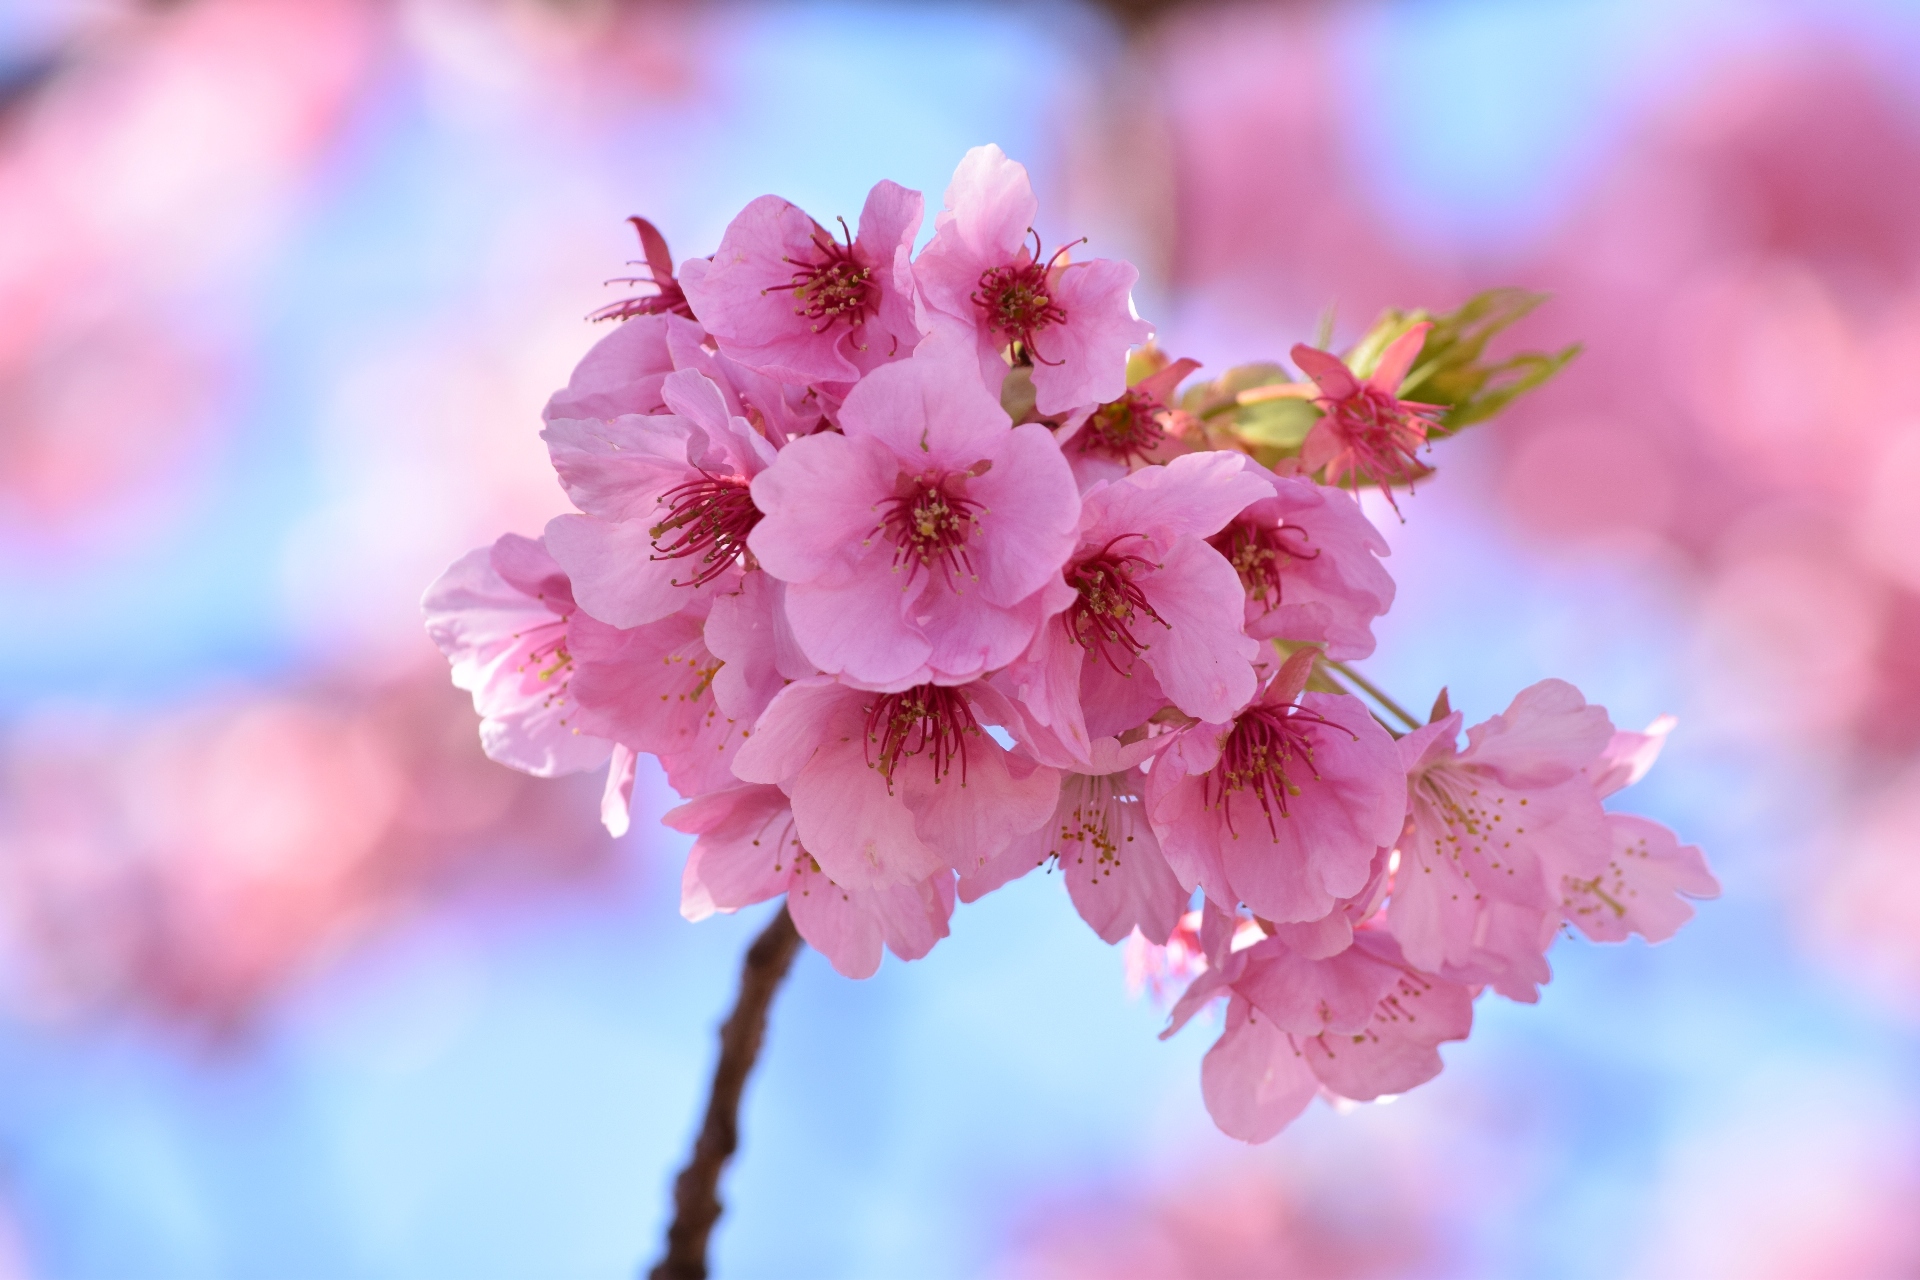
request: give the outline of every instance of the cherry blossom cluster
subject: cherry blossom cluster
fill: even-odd
[[[1645,772],[1665,732],[1621,733],[1569,684],[1546,680],[1466,732],[1443,696],[1429,723],[1393,726],[1352,689],[1394,593],[1383,540],[1356,500],[1363,484],[1388,495],[1426,474],[1428,441],[1486,415],[1558,365],[1483,363],[1485,338],[1526,306],[1492,294],[1445,318],[1389,313],[1345,358],[1301,344],[1288,370],[1256,364],[1180,391],[1197,364],[1161,355],[1130,300],[1135,268],[1042,242],[1027,172],[991,145],[967,153],[921,252],[922,195],[882,181],[853,225],[828,228],[783,198],[757,198],[728,226],[713,256],[674,265],[656,229],[636,218],[653,290],[602,313],[619,322],[546,406],[544,438],[574,513],[464,556],[427,593],[428,628],[473,696],[492,758],[539,775],[610,766],[603,817],[623,832],[639,754],[655,755],[684,802],[664,822],[695,837],[682,884],[688,919],[784,896],[798,930],[845,975],[870,976],[885,947],[911,961],[947,935],[954,906],[1049,865],[1092,930],[1167,977],[1191,978],[1172,1024],[1224,996],[1225,1029],[1202,1069],[1206,1103],[1222,1130],[1249,1141],[1271,1138],[1319,1092],[1361,1101],[1404,1091],[1439,1071],[1438,1044],[1466,1036],[1482,989],[1532,1001],[1563,923],[1598,939],[1667,937],[1716,886],[1699,853],[1653,822],[1604,811],[1602,798]]]

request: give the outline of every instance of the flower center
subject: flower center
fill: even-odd
[[[1079,437],[1083,452],[1103,454],[1123,461],[1145,461],[1148,454],[1164,440],[1166,433],[1155,416],[1164,407],[1151,397],[1137,390],[1129,390],[1120,398],[1096,408]]]
[[[746,538],[763,516],[752,500],[748,482],[738,477],[705,475],[667,490],[660,499],[668,508],[667,517],[649,530],[655,554],[649,559],[661,560],[697,557],[697,573],[685,582],[675,578],[673,585],[704,585],[746,555]]]
[[[1094,880],[1097,884],[1120,867],[1123,855],[1132,853],[1125,847],[1135,842],[1135,829],[1143,820],[1141,800],[1132,780],[1138,775],[1118,774],[1102,776],[1069,775],[1063,785],[1063,801],[1053,844],[1046,855],[1063,864],[1070,858],[1082,863],[1092,859]]]
[[[880,695],[867,709],[866,746],[868,765],[881,771],[891,789],[894,772],[900,760],[917,755],[928,754],[936,784],[951,771],[957,759],[963,787],[966,783],[966,735],[981,732],[966,698],[952,687],[924,684],[899,693]],[[879,750],[878,760],[873,757],[876,744]]]
[[[1278,837],[1277,819],[1290,818],[1289,801],[1301,793],[1296,777],[1302,768],[1317,781],[1319,776],[1313,762],[1313,743],[1307,732],[1312,726],[1338,727],[1315,713],[1298,706],[1279,708],[1256,706],[1242,713],[1222,748],[1221,758],[1205,784],[1207,801],[1224,811],[1230,833],[1238,834],[1233,825],[1232,802],[1234,794],[1251,792],[1261,807],[1271,835]]]
[[[1315,559],[1321,553],[1287,541],[1287,535],[1292,532],[1303,541],[1309,536],[1303,528],[1282,523],[1271,525],[1241,518],[1207,541],[1234,567],[1250,597],[1271,610],[1282,602],[1282,575],[1295,561]]]
[[[935,477],[904,478],[895,496],[882,502],[884,509],[879,527],[895,543],[894,570],[907,566],[910,575],[919,568],[938,566],[951,586],[956,571],[970,578],[975,577],[966,546],[978,526],[982,503],[966,498],[959,490],[961,476],[948,475]]]
[[[1132,576],[1155,565],[1143,556],[1115,552],[1114,545],[1125,538],[1144,536],[1130,533],[1113,539],[1097,555],[1069,566],[1065,580],[1078,594],[1066,614],[1066,627],[1075,641],[1107,662],[1117,673],[1128,675],[1133,657],[1150,646],[1131,631],[1136,618],[1142,614],[1166,626]],[[1116,660],[1115,649],[1125,655],[1126,667]]]
[[[862,325],[879,306],[879,290],[871,269],[863,266],[853,257],[852,233],[842,217],[839,221],[847,242],[836,242],[824,229],[816,228],[812,240],[821,257],[811,263],[788,257],[782,259],[797,268],[789,284],[772,286],[772,290],[792,290],[797,304],[793,312],[809,321],[812,333],[830,329],[844,319],[850,327]]]
[[[1051,325],[1065,323],[1068,314],[1052,297],[1052,279],[1056,266],[1071,246],[1064,246],[1043,263],[1039,256],[1041,244],[1034,232],[1034,248],[1031,254],[1022,253],[1025,260],[984,270],[971,297],[993,332],[1019,345],[1021,353],[1040,363],[1056,365],[1064,362],[1047,360],[1036,351],[1034,336]]]

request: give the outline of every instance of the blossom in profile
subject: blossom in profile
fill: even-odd
[[[1166,945],[1187,912],[1190,895],[1167,864],[1146,813],[1143,798],[1145,776],[1139,766],[1164,744],[1149,738],[1123,745],[1111,737],[1095,740],[1084,772],[1064,772],[1052,821],[1014,839],[1005,852],[980,869],[960,879],[960,900],[970,902],[1051,861],[1061,873],[1077,912],[1104,941],[1115,944],[1133,934],[1155,945]]]
[[[1398,845],[1400,861],[1388,913],[1395,934],[1416,966],[1488,983],[1512,999],[1531,1000],[1550,975],[1543,955],[1559,923],[1561,879],[1592,880],[1607,868],[1612,842],[1592,775],[1615,732],[1603,708],[1587,704],[1577,689],[1561,680],[1544,680],[1520,692],[1506,711],[1468,730],[1466,749],[1458,748],[1461,713],[1453,712],[1405,737],[1398,744],[1407,769],[1408,829]]]
[[[742,784],[703,795],[666,813],[662,820],[668,827],[697,836],[683,873],[682,914],[693,922],[785,894],[797,930],[847,978],[866,978],[878,970],[883,945],[903,960],[921,959],[947,933],[955,899],[953,871],[941,869],[920,882],[865,889],[845,889],[832,881],[798,839],[787,796],[777,786]]]
[[[967,364],[927,353],[875,370],[856,385],[839,412],[840,433],[819,433],[790,442],[752,483],[753,500],[764,514],[746,542],[762,569],[786,583],[786,610],[799,646],[818,669],[870,687],[900,690],[931,681],[961,683],[1010,662],[1028,646],[1041,619],[1039,592],[1057,575],[1073,544],[1081,507],[1072,475],[1045,425],[1015,427]]]
[[[739,779],[777,785],[790,796],[797,837],[835,883],[852,890],[922,882],[946,867],[969,875],[1005,851],[1015,838],[1038,829],[1054,812],[1060,785],[1059,772],[1010,752],[985,730],[1010,718],[1004,700],[984,683],[955,686],[925,684],[892,693],[861,690],[822,676],[792,682],[775,697],[732,762]]]
[[[909,254],[924,217],[922,194],[883,180],[870,191],[855,235],[842,220],[839,239],[792,203],[771,194],[754,200],[729,225],[713,258],[684,262],[678,278],[690,305],[721,351],[744,364],[792,382],[851,383],[880,364],[910,355],[918,341]]]
[[[1277,475],[1249,461],[1248,471],[1263,478],[1271,489],[1210,539],[1210,543],[1234,568],[1245,591],[1245,629],[1251,637],[1321,644],[1330,658],[1344,660],[1368,657],[1375,648],[1371,622],[1389,611],[1396,585],[1380,559],[1390,553],[1386,541],[1348,494],[1301,477]]]
[[[1133,313],[1131,290],[1139,274],[1129,263],[1100,259],[1072,263],[1064,247],[1047,256],[1033,227],[1039,209],[1025,168],[991,145],[970,149],[955,172],[932,240],[913,265],[928,310],[974,337],[989,390],[997,393],[1006,370],[1004,351],[1031,365],[1036,407],[1042,415],[1058,414],[1115,400],[1126,392],[1125,363],[1128,351],[1151,337],[1152,327]]]
[[[1385,729],[1352,696],[1302,691],[1313,651],[1301,650],[1245,709],[1226,722],[1200,722],[1176,731],[1148,773],[1147,806],[1169,863],[1185,886],[1202,888],[1215,904],[1245,904],[1256,916],[1278,923],[1317,921],[1365,886],[1378,849],[1395,841],[1405,813],[1405,770]]]
[[[610,420],[551,420],[543,433],[564,489],[584,514],[559,516],[549,523],[545,537],[556,559],[567,568],[580,606],[595,618],[618,628],[651,623],[686,608],[694,597],[710,593],[743,563],[749,534],[762,516],[751,495],[750,482],[773,460],[774,446],[744,418],[731,413],[717,383],[690,368],[669,374],[661,384],[668,413],[624,416]]]
[[[1249,459],[1230,452],[1188,455],[1097,485],[1083,495],[1078,539],[1061,573],[1047,586],[1042,610],[1049,615],[1027,652],[1006,667],[997,680],[1045,735],[1023,735],[1041,758],[1058,764],[1085,757],[1093,737],[1117,735],[1140,725],[1168,702],[1195,719],[1224,722],[1251,699],[1256,683],[1253,663],[1261,647],[1244,633],[1239,585],[1232,568],[1206,540],[1269,491]]]
[[[609,739],[580,732],[578,700],[571,688],[575,670],[568,623],[577,611],[567,576],[539,540],[507,533],[492,545],[461,556],[428,590],[423,601],[429,635],[452,663],[453,684],[470,692],[481,719],[481,741],[489,758],[543,778],[597,768],[608,763],[614,745]]]
[[[1230,955],[1195,983],[1204,1001],[1225,993],[1229,1000],[1223,1033],[1202,1062],[1202,1092],[1210,1115],[1225,1134],[1251,1143],[1270,1140],[1323,1091],[1358,1102],[1401,1093],[1433,1078],[1442,1068],[1438,1045],[1466,1038],[1472,1028],[1472,989],[1410,965],[1391,934],[1381,929],[1358,930],[1350,947],[1321,960],[1305,956],[1272,937]],[[1195,1005],[1184,1000],[1178,1015],[1191,1016]]]
[[[1721,889],[1698,846],[1682,844],[1676,834],[1663,825],[1638,815],[1609,812],[1604,817],[1613,850],[1604,870],[1586,878],[1564,873],[1561,882],[1562,913],[1567,921],[1594,941],[1617,942],[1634,933],[1655,943],[1669,938],[1695,913],[1687,899],[1717,898]],[[1646,732],[1616,731],[1593,772],[1596,793],[1604,798],[1641,779],[1652,766],[1675,723],[1671,716],[1662,716]]]
[[[1361,379],[1336,355],[1299,343],[1290,352],[1296,365],[1314,381],[1322,417],[1311,427],[1302,451],[1302,459],[1309,472],[1323,472],[1327,484],[1357,489],[1363,483],[1375,483],[1397,512],[1392,486],[1408,484],[1428,472],[1417,456],[1443,407],[1398,399],[1397,393],[1419,352],[1431,323],[1422,322],[1412,326],[1385,348],[1371,376]]]
[[[672,258],[664,237],[650,221],[636,216],[628,219],[635,229],[641,245],[648,276],[624,278],[610,283],[645,284],[652,286],[654,293],[624,299],[597,310],[590,317],[595,320],[626,320],[640,316],[676,314],[690,321],[695,318],[675,274]]]

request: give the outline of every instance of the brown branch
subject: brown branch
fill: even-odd
[[[704,1280],[708,1276],[707,1247],[710,1234],[723,1209],[716,1191],[720,1175],[738,1146],[738,1111],[744,1087],[761,1049],[769,1007],[802,944],[785,904],[746,951],[735,1007],[720,1031],[720,1054],[714,1070],[706,1114],[689,1161],[677,1177],[674,1190],[675,1216],[667,1232],[666,1254],[650,1273],[650,1280]]]

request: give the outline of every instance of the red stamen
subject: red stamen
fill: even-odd
[[[643,277],[615,278],[604,283],[650,284],[657,293],[624,299],[590,313],[590,321],[625,320],[639,315],[660,314],[677,314],[691,320],[695,318],[673,272],[672,261],[663,237],[651,223],[639,217],[632,217],[627,220],[633,224],[640,238],[649,274]]]
[[[1427,443],[1427,431],[1436,424],[1445,407],[1399,400],[1366,382],[1351,394],[1338,400],[1322,396],[1316,401],[1340,434],[1344,446],[1327,466],[1327,483],[1337,485],[1346,478],[1356,496],[1362,479],[1376,484],[1398,514],[1391,487],[1394,483],[1409,485],[1425,470],[1417,458],[1417,450]]]
[[[1251,791],[1259,801],[1271,835],[1277,838],[1276,810],[1280,819],[1289,818],[1289,798],[1300,795],[1300,786],[1289,777],[1289,769],[1303,765],[1316,781],[1319,777],[1313,763],[1313,742],[1307,731],[1315,726],[1347,730],[1300,706],[1279,707],[1253,706],[1241,714],[1223,746],[1220,760],[1203,785],[1203,801],[1225,811],[1230,832],[1235,832],[1230,804],[1233,793]]]
[[[1285,524],[1269,525],[1246,519],[1237,519],[1207,542],[1232,564],[1251,598],[1262,603],[1269,611],[1282,603],[1282,575],[1294,561],[1316,559],[1321,552],[1289,544],[1285,537],[1290,531],[1304,540],[1310,535],[1302,528]]]
[[[866,746],[868,766],[881,770],[891,791],[894,772],[900,760],[924,753],[929,755],[935,783],[942,781],[958,760],[963,788],[966,784],[966,735],[978,735],[980,730],[968,702],[960,692],[952,687],[923,684],[900,693],[880,695],[867,707]],[[878,761],[872,756],[875,743],[880,747]]]
[[[879,289],[871,269],[860,265],[853,255],[853,235],[842,217],[839,221],[847,241],[844,245],[834,240],[823,228],[816,227],[812,242],[822,256],[817,261],[805,262],[790,257],[782,259],[797,268],[789,284],[772,286],[769,291],[793,290],[796,302],[795,313],[811,321],[811,332],[820,332],[845,319],[850,328],[859,326],[879,308]]]
[[[1024,355],[1042,364],[1057,365],[1065,362],[1045,360],[1035,348],[1034,336],[1050,325],[1067,321],[1066,311],[1051,297],[1053,276],[1059,263],[1073,245],[1064,246],[1043,263],[1039,258],[1041,246],[1037,233],[1030,231],[1035,240],[1032,254],[1022,251],[1023,261],[984,270],[971,297],[995,333],[1017,343]]]
[[[1143,556],[1115,553],[1112,547],[1122,539],[1144,535],[1130,534],[1115,538],[1093,556],[1069,566],[1064,577],[1079,595],[1066,612],[1066,625],[1075,642],[1100,656],[1117,674],[1130,675],[1132,659],[1150,646],[1130,630],[1140,613],[1167,627],[1132,577],[1141,570],[1156,567]],[[1125,652],[1127,666],[1115,659],[1114,648]]]
[[[705,475],[667,490],[660,499],[670,507],[667,517],[649,530],[655,554],[649,559],[662,560],[699,556],[699,572],[687,581],[674,580],[674,586],[699,586],[711,581],[747,555],[746,538],[763,516],[753,503],[747,481],[736,477]],[[674,535],[663,543],[663,535]]]
[[[1166,433],[1156,417],[1166,408],[1159,401],[1137,389],[1130,389],[1118,399],[1098,407],[1077,436],[1082,452],[1102,454],[1126,462],[1138,461],[1145,462],[1152,451],[1163,442]]]
[[[948,475],[937,477],[902,478],[896,496],[883,501],[884,512],[877,530],[885,533],[895,544],[894,568],[909,567],[909,584],[913,573],[919,569],[937,564],[952,586],[956,570],[970,579],[975,575],[965,546],[978,526],[979,504],[960,493],[961,476]]]

